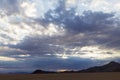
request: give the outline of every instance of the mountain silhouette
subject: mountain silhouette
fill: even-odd
[[[31,74],[38,74],[51,73],[83,73],[87,72],[85,73],[90,72],[90,73],[93,72],[120,72],[120,63],[112,61],[111,62],[102,66],[97,66],[86,69],[77,71],[71,71],[57,72],[48,71],[38,70],[35,71]]]
[[[37,70],[32,73],[33,74],[39,74],[50,73],[54,73],[56,72],[49,71]]]
[[[86,69],[78,71],[80,72],[120,72],[120,63],[119,63],[112,61],[111,62],[102,66],[97,66]]]

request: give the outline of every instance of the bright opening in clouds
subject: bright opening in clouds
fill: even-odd
[[[76,70],[86,68],[95,65],[99,65],[104,62],[113,61],[111,60],[119,61],[120,55],[120,40],[119,36],[120,32],[120,1],[118,0],[1,0],[0,3],[0,71],[5,71],[5,73],[12,71],[31,71],[36,69],[51,70],[61,71],[62,70]]]

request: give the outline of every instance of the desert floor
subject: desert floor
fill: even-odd
[[[61,73],[57,74],[1,74],[0,76],[0,80],[120,80],[120,73]]]

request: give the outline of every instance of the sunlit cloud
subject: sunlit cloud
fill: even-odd
[[[1,20],[2,24],[1,24],[2,26],[0,28],[1,29],[0,36],[1,34],[0,38],[0,42],[3,44],[16,44],[18,43],[27,36],[31,35],[35,36],[34,35],[44,36],[48,36],[61,35],[65,34],[65,30],[62,26],[60,27],[51,23],[51,25],[50,23],[47,27],[40,25],[36,24],[32,25],[29,25],[25,23],[18,24],[20,25],[8,23],[6,24],[4,20]]]
[[[23,9],[23,13],[28,17],[37,17],[37,11],[35,5],[35,3],[25,2],[24,1],[21,5],[21,6]]]
[[[26,58],[32,56],[29,54],[22,54],[18,55],[12,55],[12,57],[17,57],[22,58]]]
[[[108,49],[103,48],[105,49],[101,48],[100,47],[100,46],[85,46],[81,47],[77,47],[72,49],[68,48],[65,48],[68,50],[63,51],[62,55],[61,53],[58,53],[54,54],[55,56],[62,59],[77,58],[91,59],[94,60],[105,60],[114,59],[120,57],[119,51],[120,52],[119,50],[116,51],[113,49],[110,50]]]
[[[0,61],[18,61],[14,58],[2,56],[0,56]]]
[[[77,0],[66,0],[66,8],[75,7],[76,3],[77,5]]]

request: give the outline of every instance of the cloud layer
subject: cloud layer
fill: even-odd
[[[119,37],[120,27],[119,10],[119,4],[120,2],[117,0],[112,1],[110,0],[43,0],[23,0],[10,0],[12,1],[6,0],[1,0],[0,7],[0,62],[1,67],[0,69],[1,71],[13,69],[11,70],[16,71],[19,69],[28,71],[39,68],[48,70],[71,69],[80,69],[85,68],[85,65],[90,66],[96,65],[100,65],[103,62],[107,62],[111,60],[117,60],[119,61],[120,54],[119,53],[120,44],[119,43],[120,38]],[[20,66],[20,65],[24,65],[25,66]],[[47,66],[49,67],[44,67]]]

